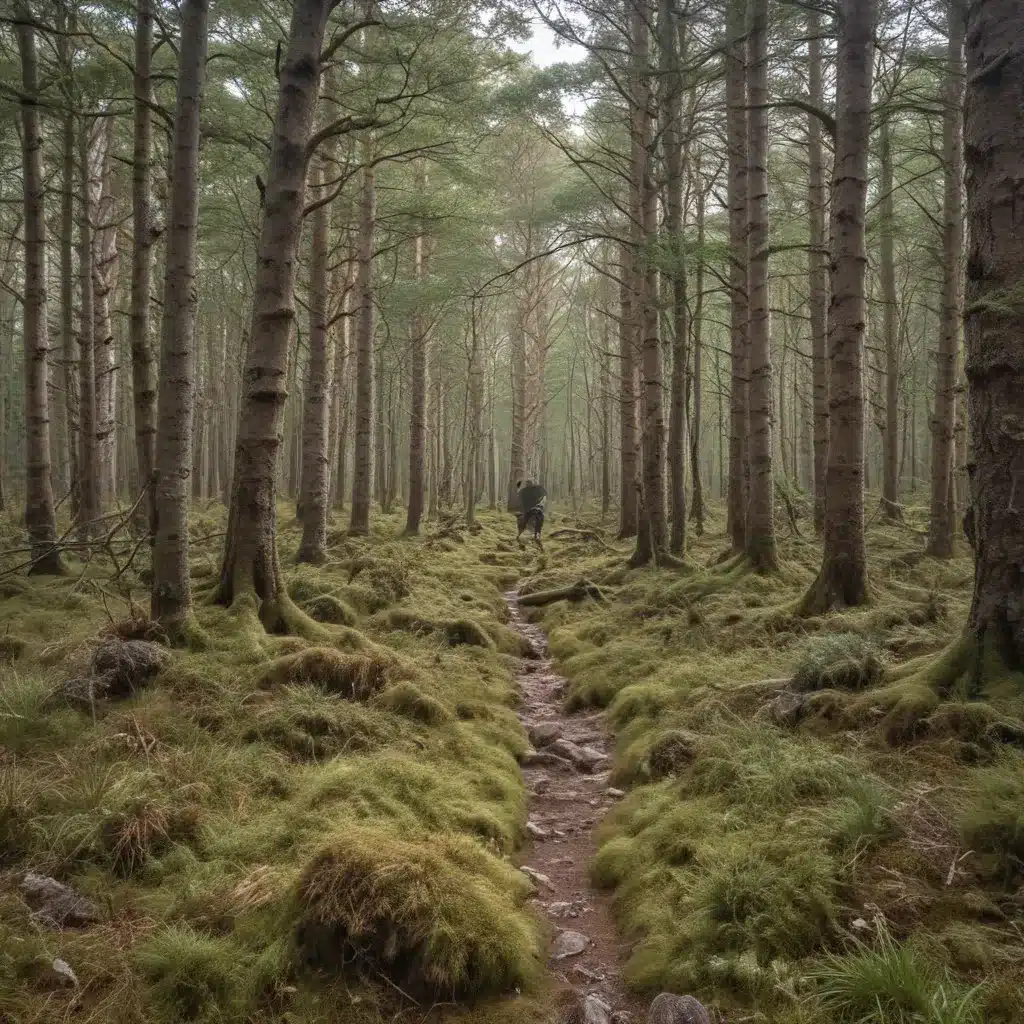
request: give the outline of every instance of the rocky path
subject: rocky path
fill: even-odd
[[[620,967],[627,952],[615,933],[608,895],[592,887],[587,869],[597,848],[596,829],[605,814],[623,794],[609,785],[609,740],[600,713],[567,715],[562,708],[567,682],[553,671],[545,634],[540,628],[526,622],[519,609],[516,591],[505,594],[511,611],[511,626],[530,643],[534,657],[522,660],[517,676],[522,695],[519,716],[528,731],[534,751],[524,759],[524,773],[530,796],[528,827],[531,839],[520,866],[537,884],[536,908],[551,922],[554,936],[549,965],[556,978],[579,994],[573,1024],[638,1024],[645,1019],[642,1004],[624,989]]]

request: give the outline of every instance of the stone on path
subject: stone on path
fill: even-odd
[[[549,830],[533,820],[528,820],[526,827],[528,834],[535,839],[544,839],[550,836]]]
[[[549,889],[554,888],[549,877],[533,868],[525,865],[519,867],[519,870],[537,884],[545,886]]]
[[[606,795],[614,799],[621,799],[626,795],[624,790],[612,787],[609,787],[606,791]]]
[[[606,755],[592,746],[580,746],[565,738],[559,738],[550,744],[549,748],[550,752],[569,761],[578,769],[589,772],[606,759]]]
[[[552,743],[561,737],[561,727],[557,722],[545,721],[532,726],[528,731],[529,739],[538,750]]]
[[[530,749],[522,758],[522,765],[527,766],[540,766],[566,768],[573,768],[572,762],[564,757],[560,756],[549,749],[539,751]]]
[[[581,933],[570,930],[564,930],[559,932],[554,941],[552,951],[552,959],[557,960],[563,960],[581,953],[589,946],[589,939]]]
[[[681,996],[661,992],[652,1003],[648,1015],[648,1024],[711,1024],[711,1016],[701,1003],[689,995]]]
[[[589,995],[584,999],[583,1012],[583,1024],[611,1024],[611,1007],[596,995]]]

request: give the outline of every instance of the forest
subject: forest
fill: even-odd
[[[1024,1024],[1024,86],[1024,5],[1005,0],[1,0],[0,26],[0,1024]]]

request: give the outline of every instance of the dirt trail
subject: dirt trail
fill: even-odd
[[[644,1005],[624,988],[620,967],[628,951],[615,933],[609,895],[592,887],[587,869],[597,849],[596,829],[605,814],[623,794],[609,787],[610,741],[600,713],[567,715],[562,708],[567,682],[553,671],[545,633],[522,618],[515,590],[505,595],[511,612],[511,626],[529,642],[534,657],[523,659],[516,676],[523,696],[518,715],[528,730],[535,753],[524,760],[524,774],[530,795],[528,828],[532,837],[520,863],[537,883],[536,907],[550,922],[555,936],[549,966],[554,975],[583,996],[595,996],[604,1006],[591,1002],[587,1020],[639,1023],[645,1019]]]

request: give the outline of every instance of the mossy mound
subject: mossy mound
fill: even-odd
[[[304,602],[304,608],[313,619],[319,622],[339,625],[354,626],[357,620],[356,614],[350,606],[338,596],[330,593],[322,593]]]
[[[416,684],[408,680],[402,680],[390,686],[379,694],[377,700],[380,705],[395,713],[427,725],[438,725],[453,719],[453,714],[440,700],[423,692]]]
[[[486,630],[475,620],[464,616],[452,619],[432,619],[407,608],[395,608],[388,611],[384,619],[390,629],[418,634],[434,633],[442,635],[450,646],[462,645],[489,648],[494,646],[494,642]]]
[[[326,691],[349,699],[364,700],[396,677],[401,670],[401,663],[396,656],[381,647],[370,652],[348,653],[325,647],[312,647],[274,659],[258,674],[258,685],[264,687],[281,686],[289,684],[307,684],[317,686]]]
[[[881,681],[885,667],[882,652],[876,643],[856,633],[843,632],[816,636],[808,644],[793,676],[792,685],[795,690],[804,691],[827,689],[860,690],[867,688]]]
[[[511,990],[536,976],[540,949],[535,923],[523,905],[531,887],[522,875],[471,840],[453,834],[411,839],[367,824],[350,823],[341,827],[304,870],[298,887],[299,921],[296,938],[303,959],[321,969],[337,971],[354,958],[380,971],[406,991],[448,998]]]

